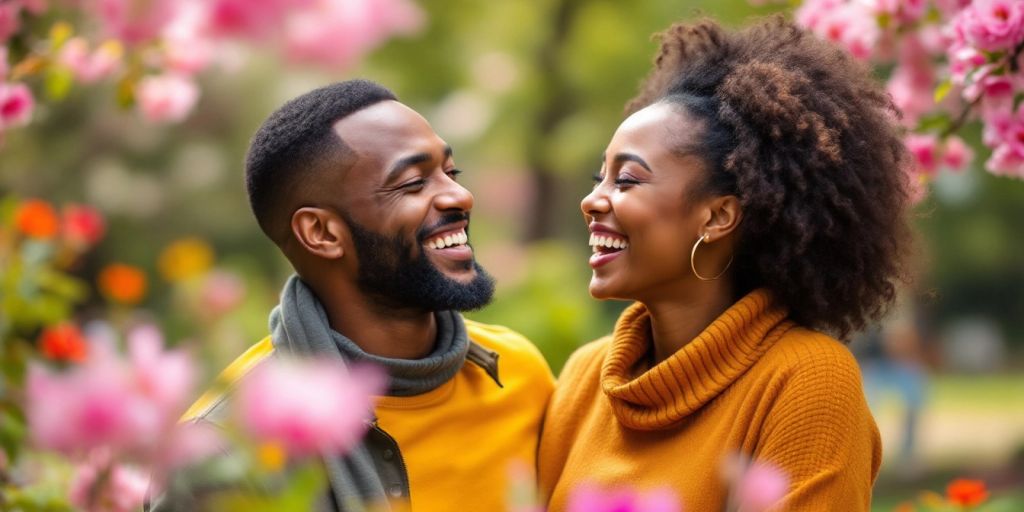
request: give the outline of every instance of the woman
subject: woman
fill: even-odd
[[[881,453],[878,431],[864,400],[857,364],[841,341],[879,316],[894,299],[909,238],[906,215],[905,154],[888,97],[860,63],[779,18],[732,34],[710,21],[674,25],[664,34],[654,69],[607,147],[595,188],[580,204],[591,234],[593,276],[589,288],[594,298],[636,300],[619,318],[613,334],[580,348],[567,363],[550,404],[540,447],[540,481],[552,511],[562,511],[573,488],[585,481],[602,486],[671,487],[690,511],[718,511],[735,506],[721,474],[723,463],[737,457],[777,467],[788,477],[788,488],[777,510],[867,511]]]

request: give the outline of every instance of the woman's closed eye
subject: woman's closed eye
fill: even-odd
[[[640,181],[628,174],[622,174],[614,180],[615,185],[622,187],[627,186],[625,187],[636,185],[641,183]],[[604,176],[596,173],[592,178],[595,187],[604,181]]]

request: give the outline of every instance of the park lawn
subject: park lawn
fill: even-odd
[[[897,401],[885,399],[875,413],[883,438],[883,449],[886,454],[881,474],[875,488],[873,511],[892,511],[900,504],[913,499],[926,490],[942,493],[950,480],[960,477],[980,477],[1000,471],[1024,446],[1024,372],[991,375],[935,375],[929,382],[928,398],[922,416],[919,433],[919,453],[924,470],[920,477],[909,481],[899,479],[896,470],[895,452],[899,442],[900,407]],[[993,489],[993,501],[983,512],[1024,512],[1024,483],[1008,488]],[[1024,482],[1024,475],[1019,475],[1018,482]]]

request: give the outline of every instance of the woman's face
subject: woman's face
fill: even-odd
[[[702,126],[676,107],[663,103],[657,103],[634,113],[619,126],[606,149],[595,188],[580,204],[591,234],[590,243],[594,251],[590,259],[593,275],[588,288],[592,296],[601,299],[653,300],[660,296],[677,293],[679,288],[694,280],[689,261],[690,251],[711,216],[711,211],[696,190],[703,181],[704,164],[696,154],[681,155],[676,148],[694,146]]]

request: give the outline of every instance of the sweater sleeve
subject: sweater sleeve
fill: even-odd
[[[864,397],[859,369],[855,360],[845,347],[830,339],[816,339],[787,351],[791,372],[780,389],[767,419],[755,458],[776,465],[791,479],[788,493],[772,511],[834,511],[853,512],[870,510],[871,490],[881,462],[881,445],[879,433]]]

